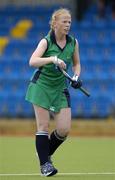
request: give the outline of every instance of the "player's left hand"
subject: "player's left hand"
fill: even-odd
[[[82,82],[78,76],[76,75],[74,75],[72,79],[74,80],[71,82],[71,86],[76,89],[81,87],[82,86]]]

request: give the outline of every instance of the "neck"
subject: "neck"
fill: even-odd
[[[66,39],[66,35],[64,34],[59,33],[55,31],[54,30],[56,38],[57,41],[61,41]]]

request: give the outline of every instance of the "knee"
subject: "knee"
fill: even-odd
[[[65,137],[69,135],[70,129],[71,128],[59,128],[58,127],[57,132],[61,137]]]
[[[37,131],[44,131],[48,132],[49,128],[49,123],[40,123],[38,124],[37,125]]]

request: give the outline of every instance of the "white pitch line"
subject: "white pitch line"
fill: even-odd
[[[85,175],[83,176],[92,175],[115,175],[115,172],[103,172],[97,173],[99,172],[95,173],[97,172],[91,172],[81,173],[77,172],[79,173],[59,173],[56,175],[61,176],[80,176]],[[36,173],[28,174],[23,173],[21,174],[0,174],[0,176],[41,176],[41,174],[40,173]]]

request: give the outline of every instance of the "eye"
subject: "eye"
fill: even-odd
[[[63,23],[67,23],[71,24],[71,21],[63,21]]]

